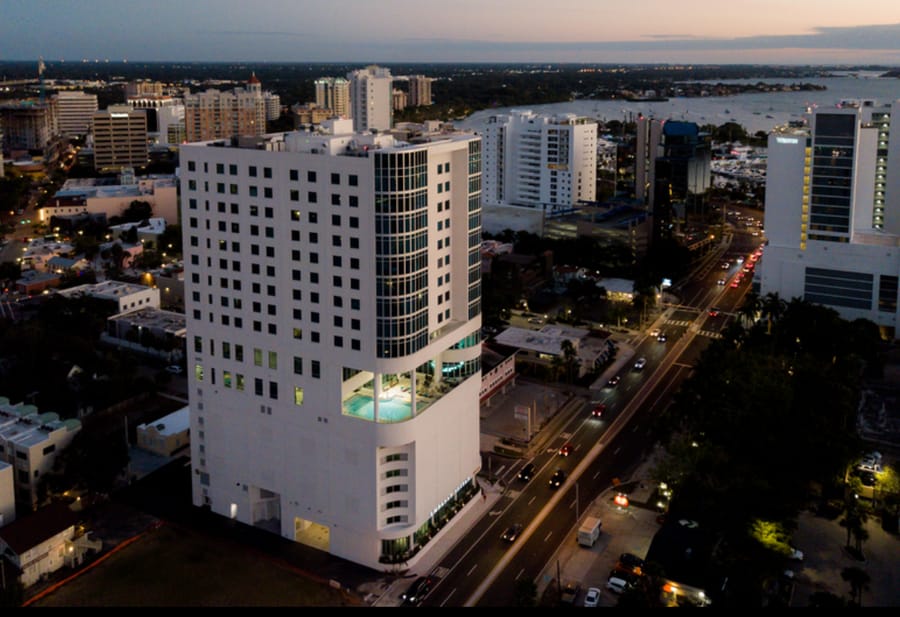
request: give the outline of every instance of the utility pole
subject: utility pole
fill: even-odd
[[[577,482],[575,484],[575,503],[576,525],[580,519],[579,510],[579,486]]]

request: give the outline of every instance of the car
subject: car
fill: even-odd
[[[572,445],[568,442],[559,447],[558,453],[560,456],[567,457],[572,453],[573,449]]]
[[[504,541],[511,543],[513,542],[520,536],[523,529],[523,524],[519,523],[514,523],[509,526],[504,531],[501,537]]]
[[[717,281],[717,285],[724,286],[726,283],[726,279],[724,278],[719,278]]]
[[[634,364],[633,366],[634,370],[641,370],[645,367],[647,362],[646,358],[642,357],[640,357]]]
[[[615,593],[619,594],[623,593],[628,590],[631,586],[628,581],[624,579],[617,576],[610,576],[607,581],[606,588]]]
[[[404,605],[411,606],[416,606],[420,604],[424,598],[430,591],[434,584],[435,580],[433,576],[423,576],[417,578],[403,594],[401,594],[401,599]]]
[[[540,325],[544,322],[539,318],[530,318],[526,321],[531,324],[536,324]]]
[[[721,263],[721,269],[726,270],[730,268],[731,266],[731,264],[727,261],[725,261]]]
[[[607,385],[609,387],[616,387],[619,383],[621,379],[620,375],[615,375],[608,380]]]
[[[535,467],[534,463],[527,463],[520,471],[517,477],[521,480],[526,482],[530,480],[533,476],[535,472]]]
[[[622,570],[636,574],[641,574],[644,563],[645,561],[632,553],[626,553],[628,552],[620,554],[617,564],[617,569]]]
[[[552,488],[558,488],[564,484],[567,477],[567,475],[565,471],[561,469],[557,469],[549,481],[549,486]]]
[[[657,337],[661,334],[659,333],[661,332],[659,328],[655,328],[650,331],[649,335],[652,337]]]
[[[738,279],[736,279],[732,281],[730,285],[731,288],[738,288],[740,284],[740,280]]]
[[[183,370],[181,366],[177,365],[170,365],[165,368],[165,371],[172,374],[179,375],[183,373]]]
[[[562,588],[560,596],[561,603],[573,605],[580,589],[580,584],[573,582],[569,582]]]
[[[667,334],[662,332],[657,336],[657,341],[660,342],[666,342],[667,340]]]
[[[593,417],[599,418],[603,416],[606,411],[607,407],[605,403],[600,403],[595,405],[591,413]]]
[[[858,476],[863,486],[870,487],[874,487],[876,484],[876,477],[874,472],[865,470],[857,470]]]
[[[719,315],[720,311],[721,310],[717,307],[711,307],[709,310],[709,316],[710,316],[714,317]]]
[[[587,591],[583,603],[585,607],[597,607],[599,603],[601,592],[599,588],[594,587],[590,587]]]

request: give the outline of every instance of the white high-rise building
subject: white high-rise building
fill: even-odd
[[[353,127],[355,131],[367,131],[373,129],[381,131],[389,130],[393,123],[393,103],[392,90],[393,78],[388,68],[371,65],[364,69],[351,72],[347,77],[350,83],[350,100],[352,108]]]
[[[835,309],[845,319],[867,318],[880,326],[886,337],[895,338],[898,315],[898,278],[900,274],[900,139],[891,139],[890,123],[893,107],[869,101],[845,102],[832,109],[820,109],[811,117],[809,129],[779,129],[769,134],[764,227],[767,243],[759,269],[761,295],[776,293],[785,301],[797,297]]]
[[[504,229],[513,213],[507,209],[531,209],[536,220],[555,211],[564,211],[585,201],[594,201],[596,196],[597,124],[594,120],[572,114],[540,115],[527,110],[491,116],[482,129],[483,147],[483,201],[485,208],[485,229],[492,232]]]
[[[84,137],[90,130],[93,114],[98,111],[98,99],[96,94],[91,94],[80,91],[73,91],[63,90],[54,95],[56,101],[57,121],[58,131],[63,135],[69,137]]]
[[[479,468],[480,310],[480,138],[459,132],[421,143],[399,142],[390,134],[353,133],[351,120],[330,119],[316,132],[291,132],[238,140],[186,144],[180,148],[189,380],[194,504],[374,568],[404,562],[411,568],[439,527],[455,524],[452,514],[476,493]]]
[[[318,107],[331,110],[334,116],[346,118],[350,117],[352,112],[350,102],[350,82],[343,78],[323,77],[314,81],[315,89],[315,102]]]

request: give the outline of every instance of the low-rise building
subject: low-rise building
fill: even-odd
[[[165,457],[172,457],[177,451],[189,446],[190,410],[189,405],[152,422],[139,425],[136,432],[137,446],[152,453]]]
[[[108,301],[115,304],[115,314],[121,314],[145,308],[160,308],[160,294],[158,289],[146,286],[111,280],[81,285],[56,292],[67,297],[88,296]]]
[[[493,396],[499,393],[505,394],[508,389],[515,386],[516,372],[515,365],[516,349],[501,345],[482,343],[482,354],[481,358],[482,372],[482,384],[479,395],[480,405],[489,406]]]
[[[73,567],[81,564],[87,554],[99,552],[102,548],[102,542],[80,533],[77,512],[61,501],[52,503],[0,529],[0,556],[18,571],[20,581],[24,587],[29,587],[49,575],[66,566]],[[10,580],[4,571],[4,584]]]
[[[495,337],[496,342],[519,350],[515,357],[518,362],[550,368],[554,367],[554,358],[564,358],[563,345],[568,340],[575,352],[577,368],[576,376],[581,377],[604,365],[615,352],[615,348],[607,333],[559,325],[548,325],[537,331],[525,328],[509,327]]]
[[[14,471],[12,465],[3,460],[0,460],[0,528],[14,521],[16,517],[14,479]]]
[[[139,309],[118,314],[108,317],[106,331],[101,334],[101,341],[110,344],[160,358],[172,363],[180,362],[184,357],[186,335],[185,314],[149,307]]]
[[[14,481],[17,501],[34,508],[38,503],[38,485],[43,475],[51,471],[56,454],[67,447],[77,432],[81,430],[81,422],[76,419],[61,420],[57,414],[52,412],[39,413],[36,406],[23,403],[11,404],[7,397],[0,397],[0,459],[12,464],[15,470]]]
[[[179,223],[178,214],[177,180],[175,176],[162,175],[136,176],[125,174],[116,179],[102,178],[75,178],[67,180],[61,189],[38,209],[38,221],[49,224],[51,217],[70,216],[85,212],[95,214],[105,214],[107,218],[121,216],[134,200],[150,203],[154,217],[162,218],[169,224]]]

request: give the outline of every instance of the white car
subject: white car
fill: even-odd
[[[601,593],[601,589],[594,587],[590,587],[587,591],[584,600],[584,607],[596,607],[599,605],[599,601]]]
[[[179,365],[170,365],[165,368],[165,371],[174,374],[178,375],[182,374],[183,370]]]
[[[654,338],[658,337],[660,333],[660,329],[659,328],[655,328],[651,330],[649,335]]]
[[[634,364],[634,369],[637,370],[641,370],[645,367],[647,362],[646,358],[642,357],[641,356]]]
[[[630,587],[629,583],[625,580],[621,578],[613,576],[609,578],[606,584],[606,588],[610,590],[615,593],[619,594],[623,593]]]

